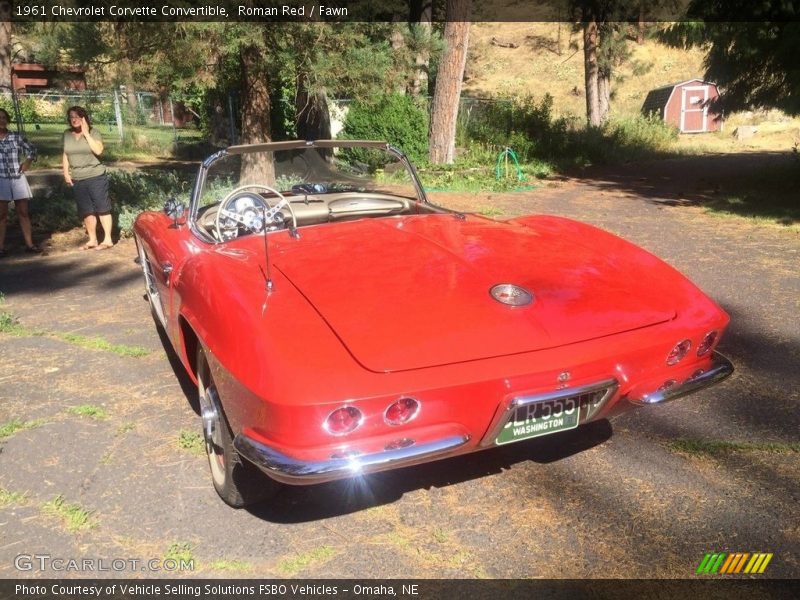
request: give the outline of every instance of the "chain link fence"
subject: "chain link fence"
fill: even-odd
[[[70,106],[82,106],[87,110],[93,127],[99,130],[107,146],[111,159],[129,157],[168,156],[178,143],[198,139],[198,134],[193,115],[181,105],[176,105],[172,100],[150,92],[128,92],[123,88],[106,91],[67,91],[44,90],[37,92],[17,92],[0,88],[0,106],[8,111],[17,125],[17,129],[36,145],[45,166],[60,166],[63,135],[68,126],[66,116]]]
[[[196,159],[202,151],[176,152],[181,146],[185,148],[203,141],[198,125],[199,115],[166,97],[150,92],[129,92],[122,88],[100,91],[66,91],[46,90],[24,93],[0,88],[0,106],[10,113],[17,126],[38,148],[40,155],[39,166],[59,167],[64,133],[67,127],[66,114],[70,106],[80,105],[88,111],[93,126],[99,130],[107,146],[107,160],[150,159],[188,155],[184,158]],[[504,146],[515,128],[514,104],[508,100],[480,99],[461,97],[457,123],[456,146],[467,147],[471,141],[499,147]],[[216,104],[216,113],[209,120],[209,143],[223,146],[240,142],[240,100],[236,92],[230,92]],[[273,127],[282,132],[276,139],[295,136],[294,103],[283,98],[272,107]],[[336,138],[344,125],[352,100],[329,98],[331,137]]]

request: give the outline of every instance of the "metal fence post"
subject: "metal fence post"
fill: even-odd
[[[115,117],[117,125],[118,133],[120,141],[123,141],[124,137],[124,131],[119,97],[117,89],[115,87],[114,92],[114,105]]]
[[[178,139],[177,127],[175,121],[175,114],[173,102],[170,96],[169,101],[171,120],[173,130],[174,142],[177,143]]]
[[[14,89],[10,87],[11,91],[12,104],[15,114],[15,118],[17,122],[18,132],[23,135],[25,134],[24,125],[24,120],[22,117],[21,111],[19,103],[19,99]]]

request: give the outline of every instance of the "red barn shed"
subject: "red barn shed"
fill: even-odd
[[[712,102],[718,98],[719,94],[716,84],[708,82],[698,78],[665,86],[649,92],[642,107],[642,113],[647,114],[657,113],[666,122],[679,128],[682,133],[697,133],[717,131],[722,128],[723,120],[723,114],[712,107]]]
[[[61,70],[51,69],[40,64],[30,63],[13,63],[11,72],[12,80],[12,88],[17,91],[32,92],[55,88],[81,91],[86,89],[85,71],[77,67],[71,67]]]

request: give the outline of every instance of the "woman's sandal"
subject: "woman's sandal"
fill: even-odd
[[[42,253],[43,251],[38,245],[34,244],[35,245],[27,246],[25,250],[26,253],[37,254]]]

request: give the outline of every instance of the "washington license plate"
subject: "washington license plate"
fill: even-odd
[[[566,397],[517,407],[496,439],[496,444],[504,444],[521,440],[559,432],[576,428],[579,424],[580,410],[580,397]]]

